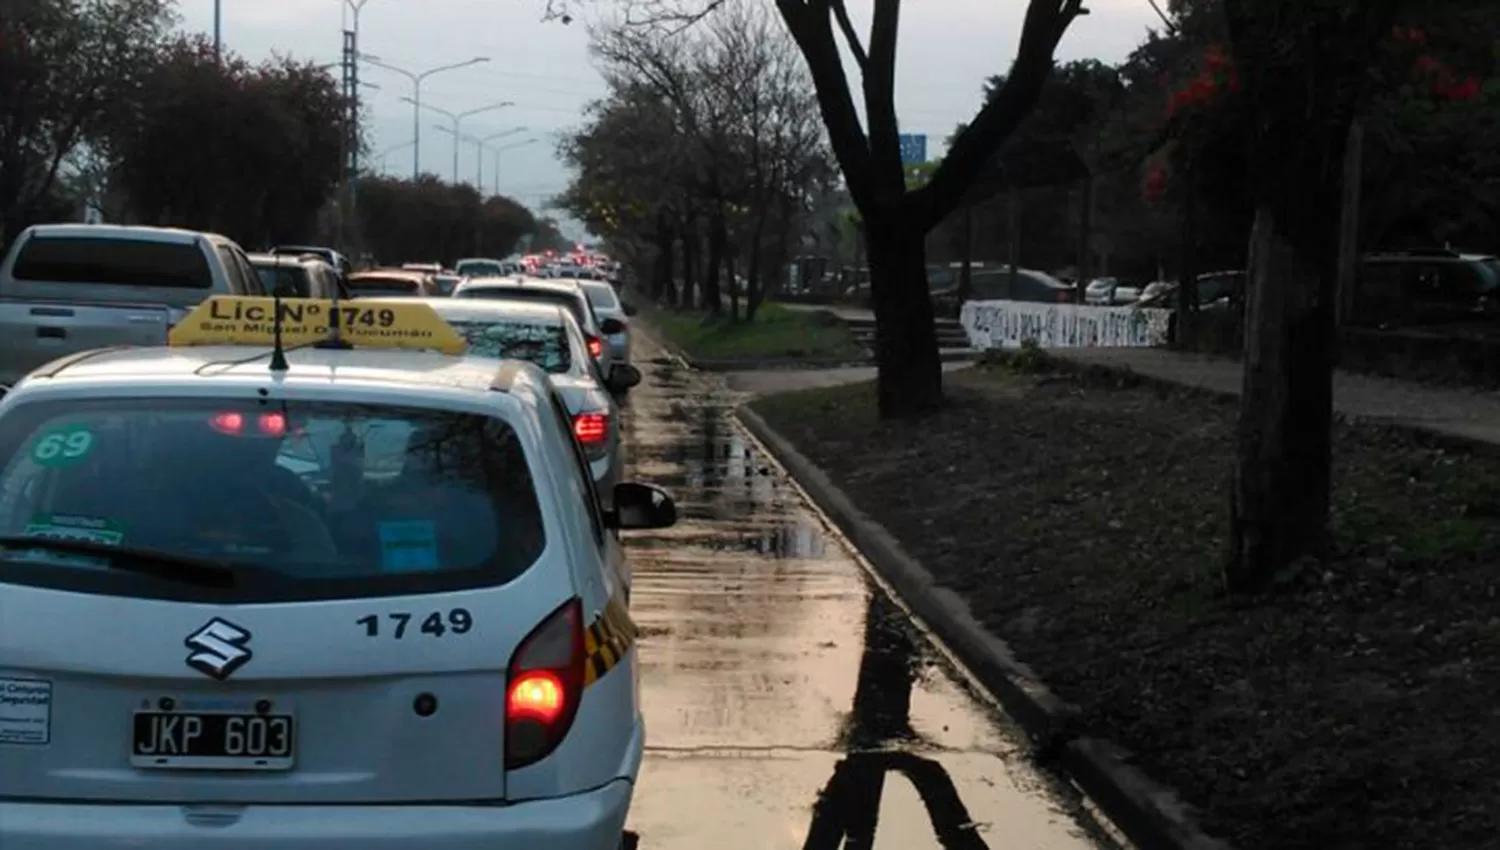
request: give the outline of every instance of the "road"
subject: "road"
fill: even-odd
[[[1061,784],[1028,765],[1019,734],[968,692],[896,606],[875,589],[839,540],[827,532],[794,489],[732,421],[737,396],[712,375],[682,371],[646,340],[636,351],[647,380],[634,391],[624,418],[630,477],[667,487],[677,498],[681,519],[675,529],[629,536],[634,577],[632,611],[641,630],[642,687],[649,745],[629,825],[643,850],[798,850],[963,848],[967,850],[1084,850],[1102,847],[1079,804]]]

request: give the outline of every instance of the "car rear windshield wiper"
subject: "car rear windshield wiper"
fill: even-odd
[[[97,541],[20,535],[0,536],[0,549],[18,550],[43,549],[102,558],[113,568],[170,581],[213,588],[232,588],[238,583],[239,575],[235,568],[223,562],[172,553],[118,546]]]

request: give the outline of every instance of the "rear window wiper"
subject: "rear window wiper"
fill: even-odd
[[[213,588],[231,588],[237,585],[240,574],[235,567],[223,562],[166,552],[125,547],[97,541],[18,535],[0,535],[0,549],[15,550],[39,549],[95,557],[106,560],[111,568],[175,582]]]

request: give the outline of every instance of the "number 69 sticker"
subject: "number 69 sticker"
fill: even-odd
[[[49,431],[39,438],[31,450],[31,459],[40,466],[49,467],[65,466],[76,462],[87,456],[95,444],[95,435],[84,426],[69,426]]]

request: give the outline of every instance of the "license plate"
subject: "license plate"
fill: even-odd
[[[131,763],[135,767],[219,770],[287,770],[294,766],[295,722],[293,715],[216,712],[176,712],[136,711],[133,716]]]

